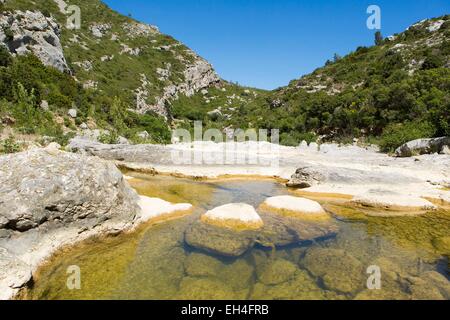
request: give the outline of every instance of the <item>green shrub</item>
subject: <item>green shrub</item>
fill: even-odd
[[[118,136],[117,132],[113,131],[111,132],[105,132],[100,135],[98,139],[99,141],[100,142],[104,144],[116,144],[118,140]]]
[[[0,44],[0,67],[6,67],[11,64],[12,60],[12,58],[10,53],[8,49],[4,46]]]
[[[422,69],[425,70],[433,69],[442,67],[444,64],[444,59],[439,55],[433,54],[429,54],[431,55],[428,55],[424,62],[422,66]]]
[[[394,152],[397,148],[406,143],[410,141],[422,138],[429,138],[433,137],[436,131],[435,127],[427,121],[421,122],[408,122],[401,124],[392,124],[386,127],[381,137],[380,144],[381,150],[385,152]]]
[[[20,146],[16,141],[14,137],[15,136],[10,135],[8,138],[1,141],[1,152],[7,154],[20,152],[21,151],[21,147]]]

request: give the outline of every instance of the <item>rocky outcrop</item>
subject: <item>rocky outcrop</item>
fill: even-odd
[[[60,40],[60,28],[54,18],[44,16],[40,11],[15,11],[13,12],[4,12],[0,13],[0,43],[6,46],[13,55],[23,55],[31,53],[38,57],[44,65],[53,67],[63,72],[71,72],[64,56]]]
[[[309,188],[320,183],[320,182],[325,180],[324,175],[310,167],[305,167],[297,169],[296,173],[292,176],[290,180],[287,184],[288,187],[295,188]]]
[[[152,111],[166,118],[170,117],[166,105],[172,101],[178,99],[179,95],[192,96],[203,89],[208,88],[220,81],[219,77],[210,64],[202,58],[191,52],[194,57],[194,62],[186,67],[184,74],[184,81],[178,85],[172,84],[165,87],[161,96],[156,98],[156,103],[152,104],[148,104],[146,100],[148,93],[147,88],[148,83],[144,75],[142,82],[142,86],[136,90],[137,100],[137,111],[140,113],[145,113],[149,111]]]
[[[411,141],[405,144],[398,148],[395,152],[396,156],[401,157],[409,157],[417,155],[430,154],[435,153],[439,153],[443,152],[445,147],[450,147],[450,137],[439,137],[441,138],[427,139],[419,139]]]
[[[13,155],[0,157],[0,299],[9,299],[30,281],[32,271],[55,251],[65,245],[70,245],[92,236],[119,232],[133,227],[142,214],[138,204],[139,197],[129,186],[118,169],[112,164],[98,158],[83,156],[61,152],[54,147],[46,149],[38,149]]]

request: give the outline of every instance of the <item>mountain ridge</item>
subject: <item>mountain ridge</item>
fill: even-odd
[[[17,87],[23,86],[22,96],[32,95],[34,107],[44,105],[50,113],[45,115],[52,130],[28,123],[30,119],[19,120],[20,130],[40,135],[61,136],[66,140],[72,135],[85,130],[107,129],[111,136],[101,139],[106,142],[117,142],[119,134],[136,143],[148,142],[165,143],[170,141],[169,128],[192,128],[194,120],[203,120],[205,128],[218,128],[228,133],[238,128],[280,129],[282,144],[297,145],[302,141],[358,139],[375,143],[387,130],[395,131],[394,125],[401,126],[418,121],[429,124],[417,132],[404,134],[401,140],[422,135],[429,136],[449,134],[449,38],[449,15],[424,20],[372,47],[361,47],[342,58],[338,57],[315,71],[273,91],[245,87],[222,80],[209,63],[179,41],[161,33],[156,26],[145,24],[115,12],[99,0],[74,0],[69,4],[81,7],[81,29],[74,30],[63,27],[67,17],[63,9],[68,5],[62,0],[43,1],[19,0],[1,0],[0,39],[16,56],[0,76],[5,87],[0,115],[14,118],[14,108],[18,103]],[[31,52],[45,64],[52,66],[42,55],[42,46],[51,52],[61,50],[64,56],[55,55],[54,67],[69,74],[62,76],[49,71],[43,72],[53,76],[43,80],[41,67],[24,53]],[[77,111],[76,118],[66,115],[69,108]],[[25,69],[31,67],[31,75],[26,75]],[[23,25],[28,23],[29,28],[24,31]]]

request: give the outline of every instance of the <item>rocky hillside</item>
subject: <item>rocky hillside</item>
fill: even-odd
[[[336,56],[321,68],[273,92],[248,88],[221,80],[210,64],[181,43],[159,31],[157,27],[141,23],[115,12],[98,0],[74,0],[69,3],[81,8],[81,24],[79,30],[66,22],[73,10],[62,0],[0,0],[0,110],[2,151],[17,151],[16,139],[55,140],[62,145],[72,136],[81,134],[108,143],[167,143],[170,139],[170,127],[192,128],[194,120],[202,120],[205,127],[221,128],[226,134],[236,128],[248,128],[281,129],[281,144],[297,145],[302,141],[330,140],[351,141],[356,139],[380,144],[385,151],[392,151],[406,141],[418,138],[450,135],[450,66],[449,16],[422,21],[403,32],[377,42],[374,47],[360,47],[345,57]]]
[[[351,141],[355,138],[364,138],[381,144],[385,150],[392,150],[403,142],[417,138],[450,135],[450,15],[437,18],[425,20],[415,24],[402,33],[389,37],[370,47],[360,47],[345,57],[336,56],[322,67],[312,73],[292,82],[287,86],[274,91],[265,103],[254,107],[253,111],[246,121],[256,123],[257,126],[280,128],[282,140],[285,144],[297,145],[302,139],[311,140],[346,140]]]
[[[71,1],[70,5],[80,6],[81,12],[81,29],[67,28],[68,6],[63,0],[47,1],[7,0],[3,7],[5,11],[1,17],[1,27],[11,33],[12,39],[2,36],[4,42],[13,53],[22,55],[30,51],[37,55],[44,64],[55,67],[62,71],[71,72],[79,83],[86,89],[101,91],[107,95],[120,95],[124,102],[139,113],[154,112],[165,117],[170,116],[165,104],[182,94],[190,96],[201,90],[215,84],[220,80],[210,64],[179,42],[159,32],[157,27],[140,23],[114,12],[97,0],[85,0]]]
[[[10,52],[11,57],[5,57],[0,72],[2,90],[0,112],[6,125],[14,124],[19,130],[15,134],[29,133],[47,136],[70,134],[83,130],[109,129],[111,137],[103,139],[114,142],[119,134],[137,142],[166,142],[170,139],[169,125],[180,125],[189,127],[193,119],[202,116],[206,120],[226,112],[225,107],[244,102],[256,93],[221,80],[210,64],[184,45],[171,37],[160,32],[156,26],[144,24],[115,12],[98,0],[74,0],[69,3],[81,8],[81,24],[79,30],[66,22],[67,18],[74,13],[69,5],[62,0],[3,0],[0,4],[0,44]],[[29,110],[50,111],[44,118],[53,118],[56,124],[48,124],[41,128],[14,113],[14,106],[23,102],[18,99],[19,88],[32,101]],[[64,75],[56,74],[54,68]],[[33,113],[26,118],[36,117]],[[180,99],[184,103],[176,103]]]

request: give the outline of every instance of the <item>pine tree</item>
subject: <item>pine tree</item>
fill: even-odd
[[[382,35],[380,31],[377,31],[375,34],[375,45],[379,46],[382,45],[383,41],[384,40]]]

